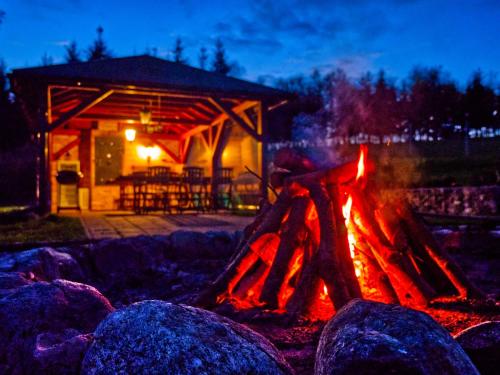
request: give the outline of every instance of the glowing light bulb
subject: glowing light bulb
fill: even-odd
[[[127,128],[125,131],[125,137],[127,141],[132,142],[135,140],[136,136],[136,130],[132,128]]]

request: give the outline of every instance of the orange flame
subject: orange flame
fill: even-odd
[[[349,195],[347,200],[345,204],[343,205],[342,210],[346,226],[348,226],[350,221],[350,215],[352,204],[352,197]]]
[[[325,284],[323,282],[323,288],[320,294],[320,300],[325,301],[327,299],[328,295],[328,290]]]
[[[297,248],[294,253],[291,263],[291,266],[286,276],[278,294],[278,304],[280,309],[284,308],[288,300],[293,293],[295,287],[290,285],[290,281],[301,268],[302,267],[304,250],[303,248]]]
[[[358,162],[357,169],[356,181],[363,177],[365,173],[365,162],[367,150],[367,148],[365,145],[361,145],[360,148],[360,153]]]
[[[348,242],[350,253],[350,255],[353,260],[354,267],[356,276],[360,278],[362,271],[362,264],[356,257],[356,241],[352,225],[354,225],[351,219],[351,210],[353,202],[351,195],[348,195],[347,201],[342,207],[342,211],[344,218],[347,231]],[[357,165],[357,169],[356,182],[365,175],[366,170],[365,165],[366,161],[367,147],[361,144],[359,157]]]

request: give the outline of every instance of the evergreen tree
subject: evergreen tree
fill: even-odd
[[[42,66],[46,66],[53,65],[53,58],[45,52],[41,59],[41,64]]]
[[[7,98],[8,94],[7,89],[7,82],[6,69],[6,65],[3,59],[0,59],[0,100],[8,99]]]
[[[178,37],[176,40],[174,47],[172,51],[174,62],[185,64],[187,64],[187,59],[183,56],[184,51],[184,47],[182,43],[182,40]]]
[[[0,150],[11,150],[26,143],[29,138],[29,128],[24,118],[21,113],[19,103],[13,99],[7,85],[6,66],[3,60],[0,58],[0,143]]]
[[[207,66],[208,56],[207,50],[203,45],[200,49],[199,56],[198,55],[199,62],[199,68],[205,70]]]
[[[104,29],[100,25],[97,29],[97,37],[93,43],[88,49],[87,53],[88,61],[99,60],[113,57],[102,37]]]
[[[65,46],[65,50],[66,54],[65,57],[65,61],[69,63],[79,62],[81,61],[80,56],[80,54],[77,47],[77,43],[73,40],[69,45]]]
[[[466,119],[469,123],[470,127],[476,128],[480,128],[484,126],[489,126],[493,125],[495,119],[493,114],[495,110],[496,99],[493,89],[484,84],[483,74],[479,71],[478,71],[473,74],[472,79],[467,86],[463,100],[463,104],[462,109],[465,113]]]
[[[217,39],[215,45],[214,59],[212,65],[212,71],[224,75],[228,75],[231,70],[231,66],[228,64],[227,60],[224,46],[221,39]]]

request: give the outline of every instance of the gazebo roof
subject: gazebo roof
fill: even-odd
[[[236,97],[254,99],[281,99],[290,96],[282,91],[258,84],[199,69],[186,65],[146,55],[106,59],[94,61],[71,63],[30,68],[14,69],[11,75],[14,79],[30,78],[49,83],[74,83],[82,81],[83,85],[101,84],[144,87],[162,89],[175,92],[184,92],[210,95],[215,94],[222,96]]]

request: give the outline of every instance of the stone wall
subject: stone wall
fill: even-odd
[[[464,187],[442,188],[423,188],[391,191],[390,194],[403,195],[407,198],[410,203],[418,212],[425,213],[448,215],[479,216],[494,216],[499,215],[500,186],[485,186],[481,187]]]

